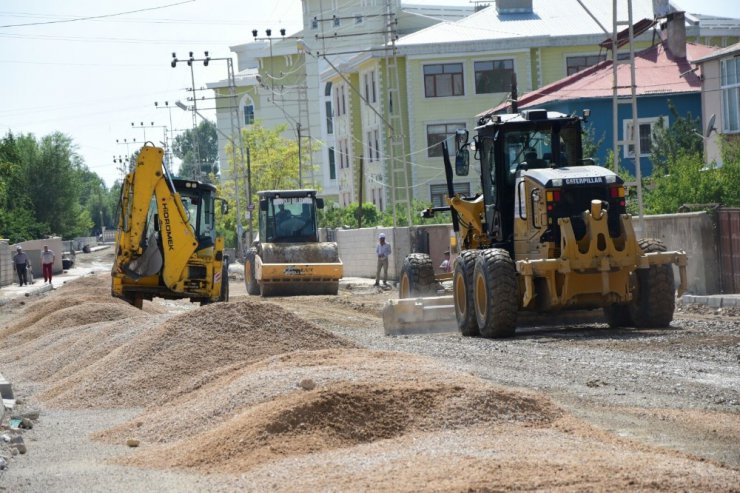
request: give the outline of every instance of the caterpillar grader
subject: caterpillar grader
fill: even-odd
[[[471,144],[467,130],[458,130],[455,136],[456,149],[455,172],[460,177],[469,173],[471,147],[480,165],[480,194],[468,198],[453,193],[453,170],[446,141],[442,146],[448,190],[447,206],[430,208],[421,213],[426,218],[445,211],[451,213],[455,238],[453,250],[457,252],[452,280],[452,296],[435,296],[439,279],[434,277],[432,262],[427,254],[411,253],[404,261],[400,277],[400,299],[387,301],[383,314],[386,333],[454,324],[464,336],[513,337],[519,320],[529,314],[559,314],[572,310],[602,310],[610,326],[665,327],[672,321],[675,305],[674,264],[679,268],[679,296],[686,290],[686,254],[682,251],[667,251],[660,239],[636,239],[632,218],[626,211],[624,182],[618,175],[582,156],[582,117],[535,109],[519,113],[485,114],[480,118]]]
[[[340,280],[343,275],[343,265],[339,257],[337,244],[333,242],[319,242],[317,209],[323,209],[324,203],[315,190],[271,190],[258,192],[259,202],[259,232],[255,241],[246,254],[244,276],[247,292],[251,295],[271,296],[337,294]]]
[[[219,301],[228,301],[228,258],[224,253],[224,238],[216,234],[215,222],[216,204],[220,202],[222,215],[228,211],[228,204],[217,196],[217,189],[213,185],[192,180],[173,179],[163,162],[164,149],[146,144],[140,151],[134,168],[123,180],[118,210],[119,216],[115,246],[115,257],[112,269],[112,295],[141,308],[144,301],[159,297],[169,299],[186,299],[203,304]]]

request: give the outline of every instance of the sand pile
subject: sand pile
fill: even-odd
[[[481,380],[466,379],[464,384],[437,381],[430,372],[429,378],[412,381],[340,382],[308,391],[295,392],[249,408],[211,430],[172,444],[152,448],[127,459],[125,463],[150,467],[183,467],[212,472],[244,472],[262,464],[289,457],[316,454],[411,434],[457,429],[484,424],[518,423],[543,425],[549,423],[559,415],[557,408],[547,399],[499,389]]]
[[[159,403],[191,391],[227,371],[267,357],[291,351],[347,347],[355,347],[351,343],[334,335],[287,312],[276,304],[245,301],[240,303],[214,304],[176,316],[118,348],[83,370],[60,381],[39,396],[49,404],[70,407],[136,407]]]

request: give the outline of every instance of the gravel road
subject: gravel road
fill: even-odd
[[[69,408],[37,399],[50,386],[29,375],[29,358],[0,347],[0,355],[14,355],[12,361],[0,358],[0,371],[14,381],[19,413],[35,409],[42,411],[33,429],[21,432],[29,453],[12,457],[8,444],[0,443],[0,456],[7,457],[8,469],[0,474],[0,491],[359,491],[485,491],[526,489],[562,491],[667,490],[740,491],[740,320],[736,313],[681,306],[669,329],[614,330],[600,323],[519,329],[515,338],[504,340],[464,338],[454,333],[385,337],[379,312],[383,304],[394,292],[380,291],[363,281],[344,284],[338,296],[296,297],[265,300],[248,296],[237,273],[231,280],[231,302],[276,302],[280,307],[354,345],[374,352],[312,361],[309,353],[259,362],[255,369],[237,363],[193,385],[192,401],[182,394],[170,404],[156,402],[156,408]],[[467,421],[451,396],[464,391],[463,382],[480,392],[488,385],[523,418],[494,423],[471,415]],[[190,410],[179,420],[199,419],[193,426],[210,430],[164,448],[144,442],[138,449],[122,446],[120,430],[140,429],[167,442],[154,420],[177,415],[178,408]],[[452,407],[434,407],[444,421],[438,428],[409,416],[408,430],[397,430],[381,439],[352,441],[352,435],[371,436],[375,426],[395,429],[384,417],[439,404],[442,394],[451,399]],[[153,318],[179,321],[184,313],[200,308],[187,303],[158,300],[148,308]],[[239,422],[195,399],[203,394],[222,397]],[[0,317],[0,328],[20,320],[23,304],[7,305]],[[351,396],[351,385],[361,385],[363,394],[355,394],[354,404],[326,407],[341,391]],[[226,462],[218,458],[221,446],[235,453],[243,441],[255,452]],[[303,400],[288,383],[298,378],[320,386]],[[286,416],[302,416],[280,442],[275,440],[276,422],[284,422]],[[97,270],[111,259],[110,250],[77,259]],[[79,326],[85,337],[108,336],[112,323]],[[74,327],[66,327],[55,342],[49,335],[42,355],[75,333]],[[211,382],[234,389],[231,397],[208,389]],[[246,401],[257,420],[246,419],[240,408]],[[405,392],[418,396],[410,404],[397,397]],[[269,423],[263,431],[249,428],[258,420]],[[105,369],[85,385],[107,378]],[[268,446],[262,446],[261,437],[272,429]],[[321,418],[314,422],[306,409],[314,409]],[[108,435],[118,437],[107,442],[94,437]],[[188,450],[187,461],[178,455],[178,449]],[[128,321],[125,330],[136,331],[135,322]],[[125,340],[144,340],[133,332]],[[140,361],[142,354],[131,354],[132,361]],[[335,393],[321,394],[321,386]],[[526,410],[515,406],[528,401]],[[356,415],[360,400],[364,410]],[[165,467],[188,462],[189,466]]]

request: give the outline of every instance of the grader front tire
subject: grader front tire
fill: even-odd
[[[456,259],[453,277],[453,294],[456,318],[459,330],[463,336],[476,337],[480,335],[476,318],[473,294],[473,278],[475,262],[479,252],[475,250],[467,250],[462,252]]]
[[[636,274],[636,289],[628,306],[632,318],[636,327],[643,328],[647,327],[662,328],[668,327],[673,319],[675,307],[675,293],[673,271],[672,266],[668,264],[654,265],[647,269],[637,269]],[[638,242],[644,253],[665,252],[666,248],[662,241],[655,239],[643,239]]]
[[[516,328],[518,305],[518,292],[517,275],[515,265],[507,251],[502,249],[489,249],[481,252],[475,263],[473,287],[476,317],[480,334],[487,338],[501,338],[514,336]]]
[[[647,269],[638,269],[631,275],[630,286],[632,298],[630,302],[622,304],[613,304],[604,308],[604,313],[611,328],[627,327],[648,328],[664,328],[669,326],[673,318],[675,307],[675,294],[673,272],[671,265],[665,265],[654,265]],[[643,239],[638,242],[643,253],[665,252],[666,248],[660,240],[654,239]]]
[[[435,293],[435,287],[434,272],[431,258],[428,254],[414,253],[408,255],[404,260],[401,272],[399,288],[399,298],[412,298],[421,297]]]

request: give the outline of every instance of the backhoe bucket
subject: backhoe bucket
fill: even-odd
[[[386,301],[383,310],[383,322],[385,335],[421,334],[448,332],[454,332],[458,331],[455,313],[453,297],[449,295],[447,296],[416,298],[394,299]]]

